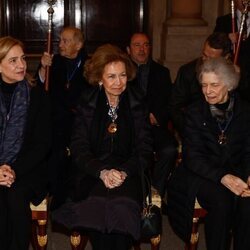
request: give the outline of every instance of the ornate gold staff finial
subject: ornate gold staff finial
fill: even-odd
[[[52,6],[56,3],[56,0],[47,0],[47,2],[49,5],[49,7],[47,11],[48,13],[48,28],[47,45],[47,51],[50,55],[51,53],[51,47],[52,41],[51,37],[52,29],[52,21],[54,10]],[[45,90],[48,91],[49,87],[49,67],[46,67],[45,84]]]
[[[52,24],[52,19],[54,11],[53,7],[51,7],[55,4],[56,0],[49,0],[47,1],[49,5],[48,11],[47,9],[48,14],[49,28],[50,33],[52,28],[52,26],[51,28]]]

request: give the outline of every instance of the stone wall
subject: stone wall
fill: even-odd
[[[175,79],[177,71],[181,65],[190,61],[199,56],[205,39],[213,30],[217,16],[230,12],[230,1],[226,0],[216,0],[212,1],[204,0],[149,0],[149,32],[153,41],[153,48],[152,55],[155,60],[170,68],[172,81]]]

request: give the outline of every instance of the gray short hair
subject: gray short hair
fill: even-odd
[[[217,75],[218,77],[222,82],[222,83],[226,85],[228,89],[232,90],[237,88],[239,82],[240,76],[240,71],[239,67],[233,64],[232,61],[223,57],[219,57],[217,58],[210,58],[201,63],[198,67],[197,72],[197,77],[199,82],[201,83],[202,77],[204,73],[211,73],[211,72]]]

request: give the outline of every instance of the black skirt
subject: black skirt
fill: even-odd
[[[58,223],[62,224],[70,230],[96,230],[105,233],[120,233],[130,235],[137,241],[140,237],[140,233],[141,209],[138,203],[132,199],[125,197],[104,197],[92,196],[87,199],[76,203],[72,202],[65,203],[63,206],[56,210],[52,214],[52,219]]]

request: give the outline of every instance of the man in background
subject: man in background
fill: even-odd
[[[154,142],[154,149],[156,153],[156,160],[152,172],[152,184],[158,191],[162,198],[164,197],[168,177],[175,165],[177,154],[177,143],[173,134],[168,130],[169,122],[168,103],[172,86],[169,69],[152,60],[151,55],[151,44],[148,36],[144,33],[136,33],[131,36],[129,46],[127,46],[127,51],[137,68],[137,76],[133,83],[137,85],[141,90],[145,98],[146,103],[148,107]]]
[[[64,195],[64,183],[68,176],[71,163],[69,147],[72,125],[74,120],[76,107],[80,96],[87,86],[87,83],[83,76],[83,66],[86,60],[86,55],[83,48],[84,46],[84,35],[80,29],[73,27],[64,27],[60,33],[59,50],[59,54],[52,55],[45,52],[41,58],[40,67],[38,71],[38,77],[41,85],[45,80],[46,67],[48,66],[50,71],[49,86],[49,94],[51,98],[52,107],[53,129],[53,149],[49,160],[50,178],[50,193],[54,198],[51,206],[57,206],[57,200],[59,201]]]
[[[228,36],[224,33],[213,33],[205,40],[201,54],[201,56],[188,63],[181,66],[177,73],[177,77],[173,86],[172,92],[169,104],[170,112],[174,125],[178,132],[180,136],[182,135],[184,126],[184,118],[185,108],[192,103],[203,97],[201,90],[201,88],[196,75],[197,68],[201,62],[209,58],[213,58],[222,56],[230,59],[231,44]]]
[[[239,86],[239,92],[242,98],[246,99],[246,100],[250,101],[250,35],[249,37],[250,31],[250,8],[248,5],[247,12],[245,18],[245,22],[243,23],[242,38],[239,46],[238,59],[236,64],[240,66],[241,72],[241,78]],[[234,25],[235,29],[235,33],[233,33],[232,26],[232,13],[227,14],[222,16],[219,16],[216,20],[216,24],[213,32],[222,32],[226,33],[231,41],[233,47],[237,48],[237,46],[242,15],[244,11],[244,6],[243,2],[247,2],[248,1],[236,0],[234,1],[235,9],[235,21]]]

